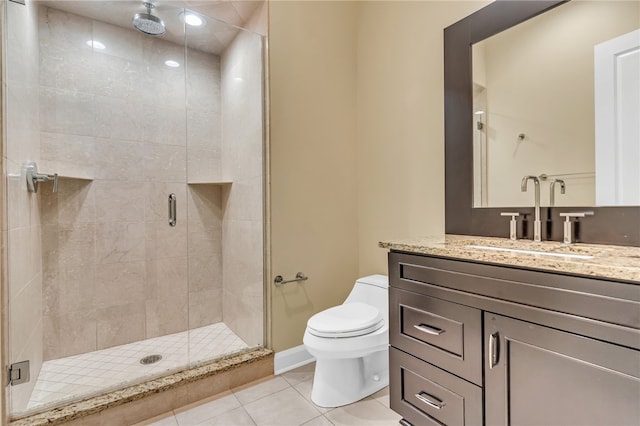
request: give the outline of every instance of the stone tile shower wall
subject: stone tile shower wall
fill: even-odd
[[[221,57],[223,122],[222,165],[223,174],[232,178],[233,184],[225,189],[223,196],[226,211],[223,220],[223,299],[225,323],[249,345],[263,344],[263,319],[264,315],[263,298],[263,162],[262,43],[261,37],[251,33],[240,33]]]
[[[42,284],[43,278],[41,260],[41,222],[39,214],[39,197],[27,191],[25,176],[22,164],[27,161],[40,161],[40,145],[38,130],[38,47],[37,28],[38,22],[37,7],[28,3],[24,6],[9,2],[5,6],[7,32],[10,36],[5,44],[6,80],[2,82],[6,101],[6,136],[3,140],[4,163],[6,176],[6,221],[3,225],[3,241],[7,243],[8,263],[12,266],[7,270],[9,311],[8,320],[9,325],[8,336],[16,343],[9,345],[8,360],[9,364],[30,359],[31,375],[37,375],[41,369],[43,358]],[[35,380],[21,385],[8,387],[10,410],[25,408],[35,384]]]
[[[212,185],[187,185],[187,173],[205,169],[219,176],[221,132],[218,118],[220,110],[220,61],[217,56],[189,50],[187,68],[183,47],[130,30],[43,7],[40,13],[40,118],[42,171],[61,174],[58,194],[51,193],[50,187],[42,190],[44,359],[52,359],[185,330],[222,320],[222,196],[220,187]],[[178,223],[174,228],[167,223],[167,197],[171,192],[177,195]],[[93,39],[107,46],[100,52],[85,43]],[[173,58],[182,66],[169,69],[163,61]]]

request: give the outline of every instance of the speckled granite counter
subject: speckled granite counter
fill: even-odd
[[[560,242],[548,241],[538,243],[528,240],[512,240],[501,238],[468,236],[456,235],[444,235],[403,240],[383,241],[379,243],[380,247],[392,250],[411,253],[424,254],[496,264],[522,267],[553,272],[558,272],[628,281],[640,282],[640,247],[631,247],[589,244],[564,244]],[[502,249],[510,249],[554,253],[554,255],[508,251]],[[574,258],[563,254],[589,256],[593,258]],[[487,248],[475,248],[470,246],[482,246]]]

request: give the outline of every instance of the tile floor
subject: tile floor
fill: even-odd
[[[149,339],[93,352],[48,361],[44,363],[27,407],[28,411],[54,405],[88,395],[119,387],[124,384],[138,383],[143,379],[157,376],[168,371],[174,371],[184,367],[188,364],[192,365],[247,348],[247,344],[236,335],[222,322],[187,331]],[[162,354],[162,359],[154,364],[142,365],[140,359],[149,354]]]
[[[269,425],[280,426],[344,426],[348,425],[361,426],[397,426],[401,417],[389,409],[388,387],[369,397],[347,406],[330,409],[318,407],[311,402],[310,397],[315,364],[309,364],[278,376],[268,378],[224,393],[172,411],[140,423],[135,426],[237,426],[250,425],[265,426]]]

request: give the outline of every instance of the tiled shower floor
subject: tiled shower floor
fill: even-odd
[[[187,364],[192,365],[250,347],[222,322],[188,331],[149,339],[102,350],[44,362],[33,392],[27,407],[27,411],[46,406],[55,405],[68,400],[95,394],[127,384],[139,382],[146,378],[158,376],[165,372],[184,368]],[[162,354],[162,360],[145,366],[139,362],[141,358],[155,354]]]

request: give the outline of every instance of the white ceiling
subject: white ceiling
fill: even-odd
[[[156,7],[152,10],[152,14],[157,16],[163,20],[166,26],[166,33],[161,36],[155,36],[175,43],[218,55],[222,53],[230,41],[234,39],[240,28],[245,28],[249,20],[264,0],[158,0],[153,2]],[[123,0],[37,0],[38,4],[129,29],[133,29],[132,18],[137,13],[146,13],[146,9],[143,5],[143,1]],[[181,12],[188,9],[206,17],[206,24],[200,27],[185,26],[181,18]]]

